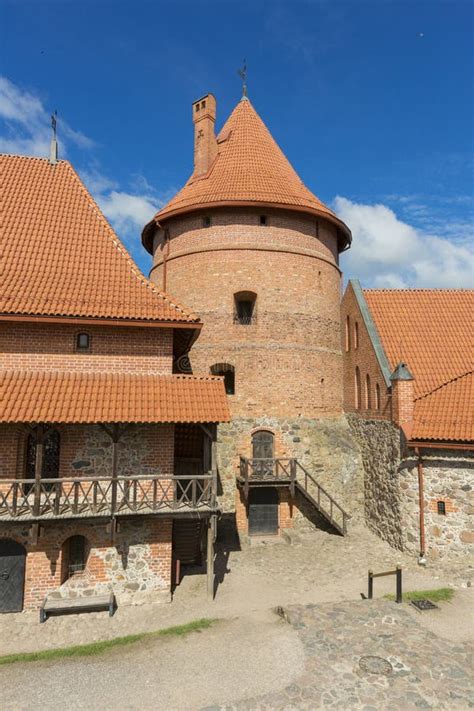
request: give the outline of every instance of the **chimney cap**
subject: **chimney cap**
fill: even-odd
[[[390,380],[393,381],[410,381],[414,380],[414,376],[413,376],[405,363],[399,362],[392,374],[391,373]]]

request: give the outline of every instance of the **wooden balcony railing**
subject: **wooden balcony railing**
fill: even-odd
[[[115,478],[105,477],[42,479],[38,482],[34,480],[8,479],[0,480],[0,521],[58,519],[82,517],[113,516],[136,514],[167,513],[216,509],[217,481],[216,474],[205,474],[197,476],[119,476]]]
[[[295,458],[283,459],[272,458],[252,459],[240,457],[240,469],[239,482],[243,487],[244,493],[247,499],[251,485],[260,485],[266,483],[270,485],[288,486],[293,497],[298,490],[343,536],[347,531],[347,522],[351,517],[339,504]]]
[[[254,480],[267,480],[275,482],[290,482],[296,480],[296,466],[297,460],[293,458],[269,458],[251,459],[244,457],[240,457],[240,475],[242,479],[248,483],[250,479]]]

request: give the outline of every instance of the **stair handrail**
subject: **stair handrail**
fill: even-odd
[[[305,475],[305,480],[304,489],[309,494],[308,490],[307,479],[309,478],[317,488],[318,494],[318,506],[330,519],[331,523],[335,522],[334,518],[332,514],[334,505],[342,515],[343,521],[342,529],[345,536],[346,530],[346,520],[349,520],[351,517],[337,501],[326,490],[305,468],[297,459],[296,462],[296,467],[299,467]],[[320,496],[321,492],[330,500],[330,512],[325,511],[324,507],[320,504]]]

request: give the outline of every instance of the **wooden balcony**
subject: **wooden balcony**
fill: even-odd
[[[217,478],[215,474],[204,474],[197,476],[132,476],[42,479],[38,480],[12,479],[0,479],[0,522],[56,520],[80,518],[113,517],[152,514],[168,515],[216,511]]]
[[[239,476],[237,478],[237,484],[242,487],[246,499],[248,499],[250,488],[261,486],[273,486],[288,487],[292,498],[298,492],[327,519],[336,530],[345,535],[347,531],[347,522],[351,517],[329,493],[325,490],[296,458],[269,458],[251,459],[241,456]]]

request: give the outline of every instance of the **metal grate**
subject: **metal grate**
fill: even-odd
[[[436,605],[429,600],[427,599],[420,599],[418,600],[412,600],[411,603],[419,612],[435,609],[440,609]]]
[[[359,666],[361,670],[367,673],[381,675],[389,675],[393,670],[392,664],[386,659],[381,657],[375,656],[364,656],[359,659]]]

